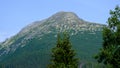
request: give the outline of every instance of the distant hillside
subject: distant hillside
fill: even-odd
[[[56,42],[57,33],[66,31],[69,32],[69,33],[71,37],[71,41],[73,45],[73,49],[77,52],[77,57],[79,57],[81,61],[86,61],[95,62],[95,59],[94,61],[93,57],[98,51],[102,44],[102,38],[101,33],[102,27],[105,25],[84,21],[84,20],[79,18],[75,13],[71,12],[59,12],[46,19],[41,21],[37,21],[29,25],[24,28],[17,34],[9,39],[5,41],[0,44],[0,66],[4,68],[46,68],[46,65],[49,63],[51,54],[51,48],[53,48],[55,46]]]

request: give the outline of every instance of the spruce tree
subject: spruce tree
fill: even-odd
[[[102,62],[107,65],[108,65],[113,68],[120,68],[120,7],[118,6],[117,5],[114,11],[112,11],[111,9],[110,14],[111,15],[108,19],[107,25],[108,24],[105,28],[104,26],[102,33],[103,31],[103,49],[102,47],[98,55],[95,57],[98,61],[98,62]]]
[[[57,41],[56,48],[55,46],[52,50],[52,55],[51,64],[49,64],[48,68],[77,68],[78,66],[78,60],[79,59],[75,58],[76,53],[75,52],[72,48],[72,45],[70,41],[70,37],[68,33],[67,35],[66,31],[64,34],[63,32],[62,38],[59,33],[57,36]]]

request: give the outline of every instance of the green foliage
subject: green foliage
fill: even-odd
[[[75,57],[76,54],[74,50],[72,50],[71,46],[72,48],[72,45],[69,39],[69,34],[65,33],[63,34],[63,38],[62,40],[60,36],[58,33],[57,40],[56,48],[55,46],[52,50],[52,57],[51,61],[52,61],[50,65],[49,64],[48,68],[77,68],[78,66],[78,59],[76,58]]]
[[[103,48],[101,49],[99,54],[95,57],[98,61],[98,62],[102,62],[108,66],[108,67],[113,68],[120,68],[120,7],[118,6],[116,6],[115,11],[112,11],[111,9],[110,13],[111,17],[108,18],[108,23],[107,21],[108,25],[109,26],[104,27],[103,30]]]
[[[51,48],[55,47],[56,41],[55,43],[56,37],[53,37],[57,34],[55,33],[49,33],[51,34],[46,34],[42,37],[37,37],[37,36],[30,40],[29,39],[23,48],[19,47],[15,52],[10,54],[11,55],[3,56],[4,60],[0,61],[0,68],[7,68],[7,66],[12,66],[10,65],[14,66],[11,68],[47,68],[45,67],[49,64],[51,55],[50,56],[51,50]],[[90,62],[95,62],[95,61],[92,56],[93,55],[97,53],[99,48],[102,46],[100,46],[102,42],[102,40],[101,31],[97,31],[93,32],[96,34],[91,34],[90,35],[91,31],[85,31],[81,32],[77,33],[79,34],[73,35],[70,37],[71,43],[74,45],[72,46],[74,50],[76,50],[77,55],[75,56],[79,58],[80,58],[81,62],[92,61]],[[16,40],[19,41],[22,39],[24,39],[24,36],[23,38]],[[16,43],[12,44],[14,45],[18,44]],[[85,43],[86,42],[88,43]],[[82,45],[79,45],[80,44]]]

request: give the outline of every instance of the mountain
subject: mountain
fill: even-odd
[[[51,52],[51,48],[53,48],[55,46],[56,42],[57,33],[60,33],[65,31],[69,32],[69,33],[71,37],[71,41],[73,45],[73,49],[77,52],[77,58],[78,56],[81,60],[82,61],[95,61],[92,56],[95,55],[101,46],[102,40],[101,31],[103,26],[105,25],[89,22],[79,18],[75,13],[71,12],[58,12],[50,17],[41,21],[37,21],[32,23],[33,24],[28,25],[19,32],[19,33],[12,37],[1,43],[0,44],[0,66],[4,68],[46,68],[46,67],[50,60]]]

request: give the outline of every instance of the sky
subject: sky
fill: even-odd
[[[9,38],[14,35],[18,33],[22,28],[31,23],[35,21],[39,21],[41,20],[49,17],[57,12],[61,11],[72,12],[76,13],[79,17],[87,21],[99,23],[104,24],[106,23],[107,19],[110,15],[109,14],[110,9],[114,9],[116,5],[119,5],[120,7],[120,0],[0,0],[0,42],[4,41],[5,39]]]

